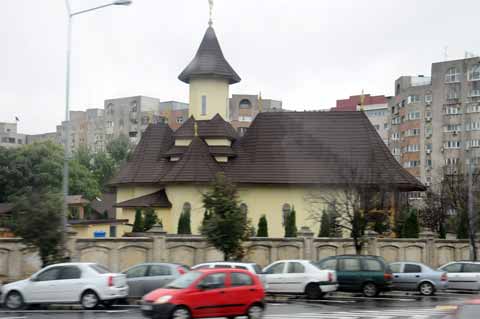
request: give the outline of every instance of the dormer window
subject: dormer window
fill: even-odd
[[[201,100],[202,98],[201,105],[201,115],[207,115],[207,97],[206,95],[202,95]]]

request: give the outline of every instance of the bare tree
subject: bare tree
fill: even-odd
[[[320,193],[318,200],[326,206],[338,216],[337,221],[339,227],[349,232],[354,244],[356,254],[361,254],[363,247],[365,243],[363,239],[365,232],[370,224],[380,221],[385,222],[389,213],[392,194],[387,182],[383,178],[381,171],[382,167],[368,166],[371,168],[359,168],[352,160],[342,165],[338,165],[342,167],[338,172],[341,182],[335,189],[328,193]],[[310,213],[309,218],[314,220],[320,223],[323,213],[320,209]],[[373,155],[369,157],[370,163],[375,163]]]

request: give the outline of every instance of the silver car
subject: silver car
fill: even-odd
[[[448,289],[461,290],[480,290],[480,262],[466,261],[461,261],[457,262],[451,262],[440,267],[439,270],[447,272],[449,281],[448,285]]]
[[[423,295],[432,295],[439,290],[443,290],[447,288],[448,277],[445,271],[440,271],[434,270],[424,264],[416,262],[396,262],[389,265],[393,275],[393,289],[413,291],[418,291]]]
[[[129,287],[129,298],[141,298],[146,294],[158,288],[162,288],[163,287],[175,279],[189,271],[189,269],[185,266],[177,264],[165,263],[145,263],[133,266],[123,272],[127,278],[127,283]]]

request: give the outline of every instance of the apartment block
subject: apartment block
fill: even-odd
[[[48,133],[28,135],[27,136],[27,144],[32,144],[36,142],[42,142],[49,141],[60,144],[60,137],[57,132],[50,132]]]
[[[160,102],[160,106],[159,111],[160,115],[169,125],[174,131],[181,126],[188,118],[189,114],[189,105],[190,104],[176,101],[167,101],[163,102]]]
[[[389,99],[383,95],[373,96],[369,94],[359,95],[350,96],[348,99],[336,100],[336,107],[331,111],[358,111],[363,110],[366,115],[381,137],[385,144],[388,144],[388,140],[390,127],[389,116],[389,109],[388,107]]]
[[[402,165],[426,185],[439,182],[446,168],[457,169],[459,165],[464,167],[470,163],[479,164],[480,152],[480,57],[432,63],[431,77],[419,76],[403,76],[395,81],[395,96],[389,101],[391,129],[389,136],[389,146],[393,154]]]
[[[234,128],[242,135],[244,134],[258,113],[263,112],[279,112],[283,111],[282,106],[282,101],[269,99],[263,99],[257,95],[252,95],[240,94],[242,95],[233,94],[229,101],[229,115],[228,113],[229,120]]]
[[[27,134],[22,134],[17,132],[17,123],[12,123],[0,122],[0,146],[11,148],[14,147],[18,147],[23,145],[27,143]]]
[[[431,182],[432,158],[432,137],[433,133],[432,122],[432,95],[431,78],[423,76],[403,76],[395,81],[395,96],[389,99],[389,120],[391,127],[388,138],[388,144],[392,153],[401,165],[421,181],[427,184]]]

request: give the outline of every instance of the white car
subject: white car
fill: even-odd
[[[480,290],[480,262],[470,261],[454,261],[456,262],[451,262],[440,267],[438,270],[448,273],[448,290]]]
[[[336,272],[332,270],[323,270],[314,265],[311,261],[305,260],[281,260],[273,263],[265,268],[263,271],[268,286],[267,291],[269,293],[306,294],[309,299],[317,299],[323,297],[326,293],[336,291],[338,287]]]
[[[21,309],[30,304],[73,303],[80,303],[84,309],[92,309],[96,307],[101,303],[105,305],[110,305],[116,300],[128,297],[128,288],[125,275],[111,272],[103,266],[95,263],[63,263],[48,266],[34,274],[30,278],[5,285],[1,288],[0,303],[13,310]]]

